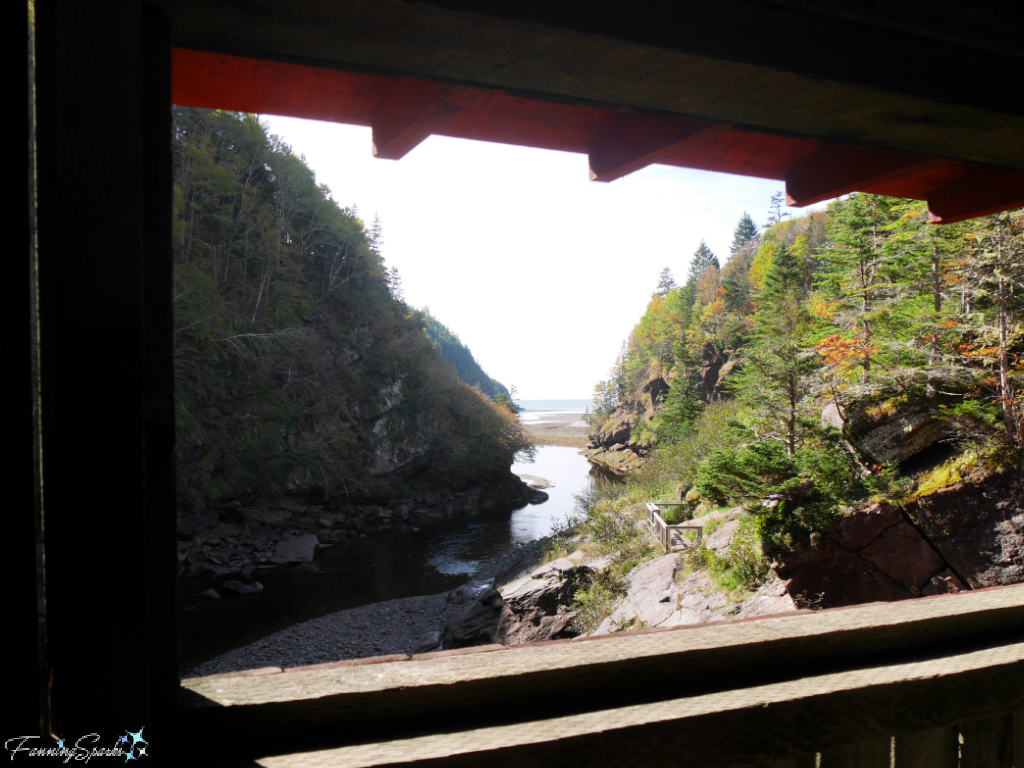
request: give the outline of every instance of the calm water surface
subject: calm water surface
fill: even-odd
[[[546,490],[550,500],[537,505],[486,512],[472,518],[460,518],[432,524],[417,532],[394,531],[361,539],[349,539],[332,548],[318,551],[312,563],[260,572],[257,577],[265,589],[257,595],[216,601],[198,600],[194,596],[217,583],[198,578],[181,580],[181,662],[185,668],[260,638],[292,624],[342,610],[398,598],[435,594],[450,590],[473,579],[491,577],[513,560],[518,547],[543,537],[565,524],[574,509],[574,495],[587,491],[597,483],[614,481],[571,448],[546,446],[538,448],[535,463],[513,465],[513,472],[541,477],[555,484]]]

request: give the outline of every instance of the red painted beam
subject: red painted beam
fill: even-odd
[[[948,184],[938,189],[928,196],[929,218],[933,224],[952,223],[1024,206],[1024,175],[979,168],[972,168]]]
[[[801,207],[886,183],[894,179],[946,164],[940,161],[918,156],[885,152],[866,148],[825,145],[787,171],[785,176],[787,205]]]
[[[673,146],[713,127],[706,124],[692,123],[670,118],[653,118],[621,114],[616,114],[595,130],[588,152],[591,180],[605,182],[613,181],[660,160],[667,154],[671,154]]]
[[[385,87],[371,119],[373,138],[373,153],[377,158],[399,160],[429,136],[442,130],[449,124],[456,114],[474,102],[481,94],[480,90],[410,79],[389,82]]]
[[[378,157],[399,158],[432,134],[589,154],[592,178],[608,182],[652,163],[773,179],[785,179],[790,204],[805,205],[856,191],[928,200],[933,223],[955,222],[1024,205],[1024,175],[984,169],[966,170],[957,163],[868,149],[824,145],[812,138],[786,137],[672,118],[625,114],[606,109],[513,96],[502,91],[441,84],[423,80],[389,78],[174,48],[172,102],[178,105],[284,115],[373,127],[375,152]]]

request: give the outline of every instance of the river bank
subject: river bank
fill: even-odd
[[[269,667],[290,667],[396,654],[411,654],[422,636],[445,626],[453,615],[465,609],[465,605],[453,605],[445,601],[448,593],[395,599],[345,610],[293,625],[254,642],[227,652],[184,671],[184,677],[195,677]]]
[[[587,446],[588,440],[589,426],[580,411],[540,410],[523,410],[520,414],[520,420],[532,441],[538,446],[548,446],[571,447],[582,449]]]

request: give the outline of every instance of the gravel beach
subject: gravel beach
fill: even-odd
[[[447,592],[436,595],[403,598],[346,610],[291,626],[253,643],[233,650],[188,670],[184,677],[195,677],[274,666],[289,667],[411,652],[422,635],[430,631],[441,631],[451,615],[465,609],[465,605],[451,605],[445,602]]]
[[[576,413],[534,411],[529,414],[540,418],[537,422],[524,422],[523,425],[535,444],[539,446],[555,446],[585,448],[588,444],[588,435],[590,430],[583,420],[582,414]]]

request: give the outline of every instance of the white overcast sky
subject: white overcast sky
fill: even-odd
[[[460,336],[488,374],[508,386],[516,386],[522,399],[590,398],[595,382],[606,377],[621,344],[642,315],[663,267],[669,267],[679,283],[685,280],[690,258],[703,237],[724,264],[735,226],[745,210],[763,226],[772,194],[783,187],[782,182],[655,166],[609,184],[588,181],[587,156],[433,136],[398,162],[373,158],[369,128],[264,115],[271,133],[281,136],[306,161],[341,206],[355,206],[367,224],[380,215],[386,264],[398,268],[407,302],[416,307],[429,306],[431,313]]]

